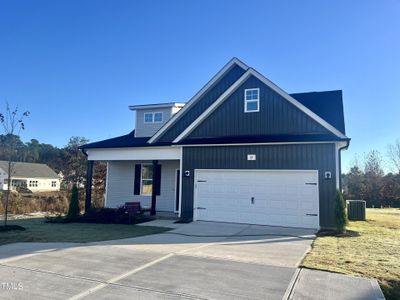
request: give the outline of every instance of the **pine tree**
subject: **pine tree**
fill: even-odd
[[[76,185],[73,185],[71,193],[71,195],[68,213],[67,217],[70,218],[75,218],[79,216],[80,215],[79,200],[78,189]]]
[[[347,217],[345,203],[342,193],[338,190],[336,191],[335,216],[336,228],[338,232],[342,233],[345,231],[347,222]]]

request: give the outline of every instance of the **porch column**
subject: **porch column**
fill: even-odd
[[[93,167],[94,161],[92,160],[87,160],[87,166],[86,183],[86,187],[85,208],[85,214],[87,214],[91,208],[91,197],[92,187]]]
[[[151,206],[151,210],[150,215],[155,215],[156,213],[156,194],[157,196],[156,187],[156,182],[158,178],[157,170],[158,160],[153,160],[152,163],[153,176],[152,177],[152,191]]]

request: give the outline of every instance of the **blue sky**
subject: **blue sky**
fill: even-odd
[[[347,133],[352,139],[351,146],[342,159],[346,170],[357,152],[360,156],[369,149],[378,149],[385,155],[387,145],[400,137],[400,2],[396,0],[374,1],[185,1],[60,1],[40,1],[0,0],[0,101],[3,109],[5,100],[31,112],[22,136],[24,142],[36,137],[40,141],[63,147],[72,135],[84,136],[93,141],[128,133],[134,126],[133,113],[128,110],[128,105],[159,102],[188,100],[234,55],[256,69],[289,93],[343,89]]]

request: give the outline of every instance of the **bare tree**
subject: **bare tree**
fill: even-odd
[[[14,170],[15,163],[14,160],[16,156],[16,136],[19,136],[20,132],[25,129],[24,118],[28,117],[30,113],[26,111],[22,113],[19,113],[18,106],[12,109],[7,101],[6,103],[6,108],[4,113],[0,113],[0,121],[2,125],[5,136],[9,138],[7,142],[4,146],[4,151],[5,151],[8,163],[7,188],[5,203],[4,216],[4,226],[7,226],[8,212],[8,207],[11,189],[12,181],[12,174]]]
[[[381,155],[379,151],[375,150],[370,150],[365,156],[364,169],[365,195],[364,193],[365,199],[369,204],[378,207],[383,205],[383,199],[381,191],[382,191],[383,181],[384,172],[382,166],[383,160]]]
[[[400,174],[400,139],[397,139],[394,144],[389,144],[388,147],[388,151],[387,155],[389,159],[392,163],[396,169],[397,173]]]

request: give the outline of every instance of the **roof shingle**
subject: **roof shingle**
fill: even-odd
[[[58,179],[59,177],[52,169],[45,164],[33,163],[17,162],[13,162],[12,176],[18,177],[31,178],[43,178]],[[7,174],[8,170],[8,161],[0,161],[0,168],[4,170]]]

